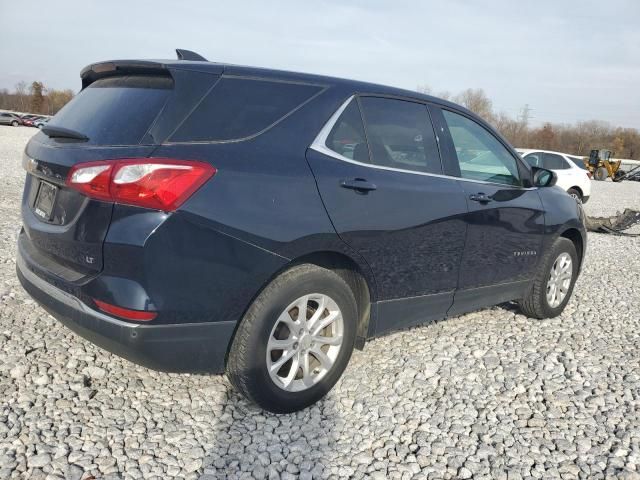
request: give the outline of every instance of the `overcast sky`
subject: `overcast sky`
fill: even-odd
[[[49,87],[78,89],[80,68],[95,61],[122,58],[172,58],[176,47],[195,50],[210,60],[342,76],[413,89],[426,83],[435,91],[458,92],[468,87],[483,88],[494,102],[495,109],[516,117],[526,103],[530,105],[534,121],[571,122],[600,118],[616,125],[640,128],[640,0],[636,0],[440,1],[337,1],[245,2],[120,0],[98,1],[58,0],[54,2],[0,0],[0,87],[11,87],[20,80],[42,80]]]

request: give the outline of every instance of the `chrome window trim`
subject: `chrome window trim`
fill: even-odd
[[[356,95],[352,95],[339,107],[324,125],[312,143],[309,148],[314,150],[320,153],[345,162],[374,169],[404,173],[422,176],[433,177],[481,184],[505,187],[522,190],[535,190],[539,187],[523,187],[519,186],[479,180],[470,179],[448,175],[423,172],[376,165],[360,162],[346,157],[332,150],[326,146],[326,142],[331,131],[341,115],[350,103],[355,99]]]

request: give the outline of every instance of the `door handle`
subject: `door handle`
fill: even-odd
[[[354,178],[356,179],[341,180],[340,185],[341,187],[349,189],[354,190],[358,193],[365,194],[370,191],[376,190],[377,186],[374,184],[369,182],[362,178]]]
[[[480,193],[470,195],[470,200],[478,202],[482,204],[486,204],[494,200],[489,196],[484,193],[480,192]]]

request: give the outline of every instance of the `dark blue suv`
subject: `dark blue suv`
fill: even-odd
[[[18,241],[17,273],[25,289],[50,313],[84,338],[137,363],[162,371],[226,373],[237,390],[267,410],[286,413],[313,404],[331,389],[346,367],[354,347],[362,349],[367,339],[390,331],[512,300],[530,317],[543,318],[559,315],[569,300],[584,257],[586,238],[581,205],[556,186],[553,172],[529,167],[485,121],[458,105],[419,93],[349,80],[208,62],[191,52],[179,51],[178,61],[112,61],[90,65],[81,72],[83,90],[27,144],[23,161],[27,174],[22,205],[23,226]]]

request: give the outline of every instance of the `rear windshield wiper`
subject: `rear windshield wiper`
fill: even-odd
[[[66,128],[52,125],[46,125],[46,124],[42,127],[41,131],[45,134],[51,138],[65,138],[74,139],[82,141],[88,141],[89,139],[86,135],[71,129]]]

